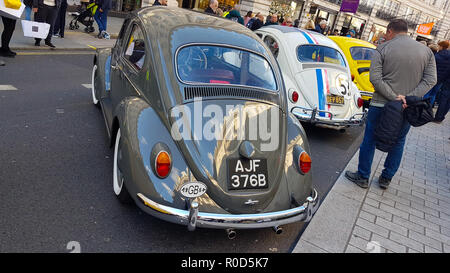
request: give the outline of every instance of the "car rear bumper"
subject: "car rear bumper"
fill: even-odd
[[[345,119],[339,118],[335,118],[332,112],[321,110],[308,108],[296,106],[291,109],[291,111],[300,121],[309,122],[313,124],[322,125],[333,126],[341,128],[341,127],[354,126],[360,126],[364,124],[366,117],[366,112],[357,113],[350,117]],[[329,114],[329,117],[325,117],[318,115],[323,112],[325,115]],[[297,111],[293,111],[297,109]]]
[[[367,91],[361,91],[360,89],[361,98],[366,101],[367,101],[371,100],[373,96],[373,92]]]
[[[227,229],[231,228],[238,229],[249,229],[275,227],[294,222],[300,221],[309,222],[319,206],[319,199],[317,191],[314,188],[311,194],[303,205],[288,210],[256,214],[220,214],[199,212],[197,203],[193,202],[189,210],[183,210],[170,207],[156,203],[140,193],[137,194],[138,197],[146,207],[152,208],[153,212],[157,212],[163,218],[172,222],[189,226],[189,230],[193,230],[197,227],[204,228],[208,228]]]

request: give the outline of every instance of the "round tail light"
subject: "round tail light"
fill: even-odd
[[[358,97],[357,102],[358,109],[359,108],[361,108],[364,104],[364,100],[360,97]]]
[[[300,154],[299,161],[299,167],[302,173],[305,174],[309,172],[311,168],[311,159],[309,155],[305,152],[304,151]]]
[[[291,98],[293,103],[296,103],[297,102],[299,98],[299,94],[295,91],[293,91],[292,94]]]
[[[165,151],[160,151],[162,152],[159,152],[156,158],[155,166],[155,170],[158,177],[160,178],[164,178],[168,176],[170,172],[171,168],[171,158],[169,154]]]

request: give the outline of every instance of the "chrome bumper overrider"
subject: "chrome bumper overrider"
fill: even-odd
[[[366,117],[366,112],[358,113],[355,114],[349,118],[345,119],[339,118],[334,118],[333,113],[328,111],[322,110],[315,108],[314,109],[296,106],[291,109],[292,113],[301,121],[309,122],[313,124],[321,124],[335,126],[354,126],[358,125],[362,126],[364,124]],[[328,117],[322,117],[317,114],[323,113],[331,115]],[[297,108],[299,111],[294,112]]]
[[[312,194],[307,199],[305,203],[301,206],[282,211],[256,214],[220,214],[199,212],[197,203],[192,201],[190,210],[182,210],[159,204],[151,200],[140,193],[137,194],[140,200],[148,207],[158,212],[175,218],[173,222],[187,225],[191,232],[195,227],[216,228],[226,228],[245,229],[271,227],[276,227],[281,225],[299,221],[309,222],[319,206],[319,199],[317,191],[313,190]]]

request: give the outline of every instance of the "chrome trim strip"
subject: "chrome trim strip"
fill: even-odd
[[[202,225],[221,227],[227,224],[233,225],[234,224],[238,224],[242,226],[255,224],[257,225],[272,226],[274,222],[294,217],[301,216],[301,219],[294,219],[297,220],[309,220],[317,209],[318,208],[319,200],[317,191],[313,188],[312,196],[308,197],[306,202],[302,206],[282,211],[272,212],[257,214],[221,214],[198,212],[197,217],[197,222]],[[165,214],[178,217],[185,222],[189,221],[193,213],[188,210],[183,210],[174,208],[157,203],[148,198],[141,193],[136,194],[142,202],[148,207]]]
[[[317,108],[313,109],[299,106],[296,106],[291,109],[291,113],[292,113],[300,120],[313,123],[324,124],[339,126],[348,125],[348,126],[353,125],[362,125],[366,118],[366,112],[356,113],[349,118],[345,119],[339,118],[334,118],[333,113],[329,112],[330,111],[318,110]],[[330,114],[330,118],[317,116],[317,113],[325,113]],[[294,110],[299,109],[303,111],[303,113],[295,113]],[[311,114],[306,113],[311,111]],[[356,118],[361,115],[361,118]]]

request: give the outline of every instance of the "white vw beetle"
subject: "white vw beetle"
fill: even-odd
[[[269,26],[258,29],[256,33],[267,45],[277,59],[280,66],[288,95],[288,109],[301,121],[310,122],[318,126],[336,129],[341,129],[353,125],[362,125],[365,119],[365,113],[362,106],[363,102],[359,91],[352,81],[349,65],[342,51],[332,40],[321,34],[292,27],[278,26]]]

